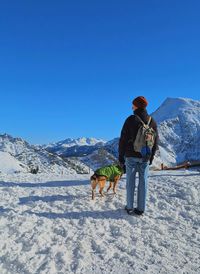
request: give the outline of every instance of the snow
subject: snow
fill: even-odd
[[[74,174],[78,172],[84,172],[88,171],[88,167],[79,161],[71,159],[64,160],[60,157],[49,152],[44,149],[40,148],[36,148],[35,146],[29,144],[25,141],[20,138],[14,138],[9,135],[5,134],[0,136],[0,150],[2,154],[0,165],[0,171],[6,173],[11,171],[14,172],[18,172],[22,171],[25,172],[29,172],[33,169],[38,167],[40,173],[54,173],[58,175],[61,174]]]
[[[8,153],[0,151],[0,173],[8,173],[21,172],[25,171],[25,170],[23,166],[20,162]]]
[[[124,209],[126,193],[125,176],[121,179],[116,197],[111,193],[107,193],[104,198],[100,198],[97,193],[95,201],[91,200],[90,174],[81,175],[76,173],[85,173],[114,161],[118,148],[118,137],[108,142],[99,139],[91,138],[67,139],[49,146],[58,146],[61,150],[75,146],[82,148],[86,145],[91,152],[85,157],[64,159],[43,149],[43,146],[32,146],[22,139],[5,134],[0,136],[0,274],[54,274],[79,273],[83,274],[132,273],[138,274],[143,273],[200,273],[200,187],[199,182],[200,174],[199,170],[157,171],[151,170],[149,178],[147,209],[144,216],[128,216]],[[158,123],[160,146],[154,161],[154,166],[167,165],[175,165],[178,161],[189,160],[199,160],[200,151],[199,147],[200,139],[200,102],[185,98],[167,98],[158,110],[152,114]],[[30,173],[31,167],[39,167],[39,171],[36,175]],[[84,164],[80,160],[88,164],[90,168]],[[96,151],[91,147],[96,145]]]
[[[65,139],[65,140],[54,143],[50,143],[49,145],[44,145],[45,148],[58,147],[60,149],[68,148],[74,146],[93,146],[99,143],[103,143],[107,142],[101,139],[93,138],[91,138],[82,137],[77,139],[69,138]]]
[[[121,179],[116,196],[109,192],[103,199],[97,195],[95,200],[91,201],[91,191],[88,175],[70,175],[60,176],[53,174],[0,174],[0,274],[24,274],[35,273],[48,274],[83,273],[87,274],[116,273],[200,273],[199,261],[200,257],[199,243],[200,239],[200,212],[199,208],[200,200],[199,171],[180,170],[178,171],[169,171],[151,172],[149,178],[149,185],[147,205],[147,210],[144,216],[128,216],[124,210],[125,200],[125,176]]]
[[[156,155],[158,159],[156,160],[164,163],[164,164],[168,166],[173,165],[176,163],[181,163],[185,161],[194,161],[199,160],[200,150],[199,146],[200,138],[200,101],[186,98],[167,98],[164,102],[152,115],[158,124],[159,139],[159,143],[160,155]]]
[[[156,119],[157,123],[160,123],[166,120],[171,119],[180,115],[180,113],[185,112],[185,110],[191,110],[191,114],[199,113],[200,107],[200,101],[194,100],[187,98],[183,98],[179,97],[181,98],[167,98],[157,110],[152,114],[155,119]]]
[[[26,149],[30,149],[32,146],[30,145],[25,141],[20,138],[14,138],[11,136],[7,134],[1,134],[0,137],[0,150],[6,152],[10,153],[11,155],[15,155],[15,156],[21,153]]]

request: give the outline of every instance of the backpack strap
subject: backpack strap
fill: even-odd
[[[142,119],[137,115],[135,113],[135,115],[140,121],[144,126],[146,125]]]
[[[149,126],[152,119],[152,117],[150,115],[149,118],[147,125]]]
[[[139,116],[135,114],[135,115],[140,121],[144,126],[149,126],[152,119],[152,118],[150,115],[149,118],[148,122],[146,125],[144,122]]]

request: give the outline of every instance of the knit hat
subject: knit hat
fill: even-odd
[[[132,104],[138,108],[146,108],[148,104],[148,102],[145,97],[141,96],[139,96],[135,98],[132,103],[134,103]]]

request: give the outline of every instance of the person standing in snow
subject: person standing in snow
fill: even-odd
[[[132,101],[132,107],[134,114],[128,117],[125,122],[121,131],[121,134],[119,142],[119,162],[122,167],[125,163],[126,169],[126,203],[125,209],[128,214],[132,215],[136,214],[141,215],[144,213],[146,205],[147,184],[149,167],[152,164],[157,147],[158,138],[157,125],[154,119],[149,116],[146,109],[148,103],[145,97],[139,96]],[[146,126],[149,122],[149,128],[153,129],[154,134],[154,144],[153,142],[152,147],[148,152],[148,157],[144,157],[143,153],[135,150],[135,144],[137,137],[139,128],[143,125],[143,122]],[[139,180],[137,198],[137,206],[138,207],[134,208],[134,199],[135,187],[136,175],[137,171],[139,174]]]

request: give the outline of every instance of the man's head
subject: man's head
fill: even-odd
[[[148,103],[148,102],[145,97],[141,96],[136,97],[133,101],[132,100],[133,108],[134,110],[138,108],[146,109],[145,108],[147,107]]]

